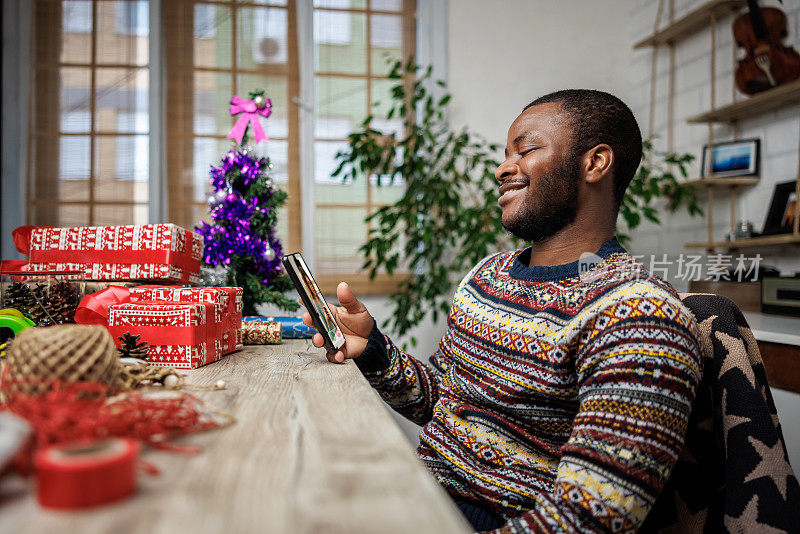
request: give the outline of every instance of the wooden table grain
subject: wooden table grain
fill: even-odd
[[[444,491],[417,461],[410,446],[377,394],[373,391],[352,362],[341,365],[331,364],[306,340],[286,340],[283,345],[249,347],[212,364],[189,372],[189,382],[210,385],[221,379],[227,383],[227,389],[200,395],[208,402],[235,415],[238,422],[231,427],[185,438],[182,442],[200,445],[204,451],[197,456],[147,450],[142,457],[162,469],[160,476],[140,475],[137,495],[124,502],[84,512],[56,512],[40,509],[35,500],[30,482],[10,477],[0,482],[0,533],[32,533],[223,533],[463,533],[472,531]]]

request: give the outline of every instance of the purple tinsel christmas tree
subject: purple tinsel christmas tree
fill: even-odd
[[[213,193],[208,199],[212,223],[201,222],[197,230],[205,239],[203,262],[210,266],[225,266],[228,270],[228,283],[244,287],[244,315],[256,315],[255,306],[260,303],[273,303],[287,309],[297,309],[297,303],[284,295],[284,291],[292,288],[291,283],[281,270],[282,246],[275,234],[278,208],[285,203],[287,195],[284,191],[275,188],[269,174],[270,165],[268,158],[256,158],[246,146],[245,124],[239,133],[239,147],[230,151],[223,157],[219,166],[211,166],[210,181]],[[269,99],[264,99],[263,92],[253,92],[250,101],[237,100],[243,104],[253,103],[258,110],[261,102],[269,106]],[[247,107],[241,119],[248,119]]]

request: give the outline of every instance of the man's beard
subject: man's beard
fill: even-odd
[[[573,222],[577,215],[578,189],[581,175],[579,155],[569,154],[562,165],[550,173],[539,178],[536,184],[536,198],[527,198],[525,204],[520,211],[515,214],[514,219],[508,222],[503,221],[504,228],[515,237],[528,242],[538,242],[543,241],[551,237]],[[534,184],[530,183],[528,187],[530,192]]]

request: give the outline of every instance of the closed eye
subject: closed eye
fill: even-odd
[[[523,157],[535,150],[537,149],[537,147],[533,147],[522,151],[519,153],[521,157]]]

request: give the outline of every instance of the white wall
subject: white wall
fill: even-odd
[[[632,5],[631,0],[606,0],[602,2],[575,0],[507,0],[492,2],[481,0],[450,0],[448,6],[449,63],[448,82],[453,98],[450,117],[454,125],[460,126],[465,124],[491,141],[505,144],[507,129],[525,105],[549,92],[570,88],[588,88],[608,91],[627,101],[630,97],[630,47],[627,15]]]
[[[792,180],[797,176],[800,116],[796,105],[752,119],[740,122],[739,138],[759,137],[762,141],[761,182],[740,195],[737,206],[737,219],[750,219],[758,232],[762,228],[775,183]],[[692,153],[697,157],[692,176],[699,176],[701,150],[708,138],[707,125],[688,125],[686,118],[710,110],[710,77],[711,45],[710,30],[704,30],[676,45],[674,151]],[[647,223],[636,230],[630,249],[638,255],[696,253],[683,248],[686,241],[706,241],[706,223],[701,219],[690,219],[683,211],[673,215],[662,214],[664,224],[660,227]],[[716,107],[732,102],[733,45],[731,28],[733,17],[719,19],[716,30]],[[630,104],[642,128],[646,133],[649,108],[651,51],[631,51]],[[800,464],[800,395],[775,389],[774,395],[791,462],[796,469]],[[656,146],[665,150],[668,88],[668,53],[665,49],[659,52],[655,124],[654,133],[659,136]],[[626,20],[629,27],[627,35],[631,44],[652,32],[659,0],[634,0]],[[800,272],[800,255],[796,249],[773,250],[758,250],[764,258],[764,264],[774,265],[786,273]],[[788,43],[800,49],[800,2],[784,2],[783,6],[772,0],[762,0],[760,6],[776,5],[788,14]],[[724,196],[715,203],[714,239],[722,239],[730,227],[728,196]],[[675,0],[676,18],[701,4],[706,0]],[[719,140],[732,140],[733,130],[725,124],[714,127],[714,139]],[[685,284],[673,281],[678,289],[685,289]],[[739,94],[738,99],[748,98]]]

